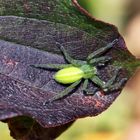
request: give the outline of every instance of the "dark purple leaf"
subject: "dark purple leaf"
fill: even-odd
[[[50,71],[38,69],[34,68],[30,66],[31,64],[46,63],[65,63],[63,57],[58,55],[42,51],[29,47],[7,42],[3,41],[0,41],[0,94],[0,102],[1,106],[0,118],[3,119],[20,115],[30,116],[36,119],[42,126],[47,127],[52,127],[64,124],[74,120],[78,118],[89,116],[93,116],[97,115],[106,109],[114,100],[118,96],[119,92],[115,92],[108,95],[105,95],[100,92],[97,93],[93,96],[86,96],[81,92],[80,87],[71,95],[66,98],[51,103],[46,105],[42,105],[48,100],[56,94],[59,94],[65,87],[55,82],[52,77],[53,77],[54,71]],[[101,78],[105,81],[109,79],[113,74],[115,67],[109,64],[107,67],[100,69],[100,73]],[[126,70],[122,70],[119,76],[118,81],[122,78],[127,76],[125,73]],[[107,55],[113,56],[113,50]],[[114,48],[114,53],[117,54],[117,48]],[[5,112],[5,109],[8,109],[8,112]],[[92,85],[91,88],[95,88]]]
[[[73,122],[67,123],[67,124],[56,127],[49,128],[45,128],[41,126],[36,122],[32,119],[28,117],[22,116],[21,117],[17,117],[10,119],[7,120],[9,128],[11,132],[11,136],[12,136],[17,139],[28,140],[53,140],[57,137],[64,131],[69,127],[71,126]]]
[[[123,78],[130,78],[134,72],[139,63],[127,50],[123,39],[118,32],[115,26],[87,17],[79,13],[70,2],[69,0],[65,1],[61,0],[45,0],[35,1],[31,0],[27,1],[15,0],[4,0],[0,2],[1,7],[0,12],[1,13],[0,20],[0,93],[0,120],[5,120],[8,122],[14,137],[18,138],[17,134],[19,134],[15,128],[17,126],[25,128],[22,120],[17,123],[13,117],[22,116],[26,116],[32,118],[42,126],[37,125],[39,128],[44,127],[43,132],[49,130],[46,128],[61,126],[82,117],[95,116],[99,114],[108,108],[116,98],[120,94],[121,90],[105,95],[102,91],[98,92],[93,96],[85,96],[81,91],[82,83],[74,92],[74,93],[60,100],[44,105],[45,102],[55,95],[60,93],[66,86],[56,83],[52,77],[55,71],[37,69],[29,66],[33,64],[50,63],[66,63],[59,49],[56,45],[56,41],[62,43],[70,55],[76,59],[80,59],[84,60],[90,53],[106,45],[118,37],[118,43],[105,55],[113,57],[113,62],[109,63],[106,67],[104,67],[99,70],[100,78],[106,81],[112,77],[116,68],[117,67],[121,66],[122,68],[116,82],[120,81]],[[21,132],[20,136],[31,130],[30,127],[34,125],[31,123],[25,132]],[[34,131],[29,133],[32,135],[36,132],[37,127],[35,126]],[[90,84],[90,89],[96,88],[94,84]],[[22,17],[17,16],[26,16],[26,18]],[[13,16],[6,16],[8,15],[15,15]]]

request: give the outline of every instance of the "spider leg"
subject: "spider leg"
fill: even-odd
[[[95,77],[91,78],[91,81],[96,84],[100,87],[105,91],[107,91],[110,86],[112,85],[116,78],[116,75],[115,75],[106,83],[99,78],[98,76],[93,76]]]
[[[123,86],[127,80],[127,78],[123,78],[122,80],[115,84],[110,86],[109,89],[106,90],[110,92],[117,90],[118,90],[122,88],[122,84]]]
[[[81,66],[87,63],[85,62],[87,61],[77,60],[73,59],[67,52],[65,48],[59,43],[58,42],[56,43],[60,45],[60,48],[63,53],[65,58],[69,63],[74,65],[75,66]]]
[[[81,80],[77,81],[76,82],[72,84],[64,90],[50,99],[49,100],[49,101],[46,101],[45,104],[47,104],[49,102],[49,103],[60,99],[64,97],[69,94],[73,89],[74,91],[74,88],[80,84]]]
[[[98,76],[94,76],[94,77],[90,79],[91,81],[103,89],[104,89],[105,85],[105,81],[104,83]]]
[[[73,66],[70,64],[35,64],[30,66],[32,66],[32,67],[46,69],[52,69],[57,70],[69,67]]]
[[[93,90],[91,90],[87,89],[89,81],[90,80],[86,79],[83,84],[83,86],[82,91],[87,95],[94,95],[95,94],[97,89]]]
[[[123,84],[123,83],[128,79],[124,78],[119,82],[115,84],[112,83],[114,83],[116,79],[120,69],[117,69],[115,72],[114,76],[108,81],[106,83],[101,80],[98,76],[93,76],[95,77],[91,78],[92,82],[93,82],[102,88],[104,92],[105,90],[105,92],[117,90],[121,88]]]
[[[111,60],[112,58],[108,56],[102,56],[104,57],[95,58],[90,60],[89,63],[90,64],[97,66],[99,66],[103,65],[107,62]]]
[[[87,92],[86,89],[87,91],[88,83],[89,83],[88,79],[84,79],[86,80],[84,81],[82,90],[83,92]]]
[[[99,49],[90,54],[89,55],[87,58],[88,61],[91,60],[91,59],[96,57],[104,53],[109,49],[113,47],[113,46],[118,40],[119,39],[115,39],[114,41],[106,45],[106,46]]]
[[[116,70],[113,77],[105,84],[105,88],[109,89],[111,87],[109,86],[113,86],[112,85],[115,81],[120,70],[120,69],[121,68],[117,69]]]

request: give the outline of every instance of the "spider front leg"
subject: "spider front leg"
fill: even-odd
[[[93,82],[99,86],[103,89],[103,91],[107,92],[111,91],[110,92],[115,90],[119,90],[127,79],[125,78],[122,79],[122,80],[115,84],[113,84],[115,81],[117,76],[120,69],[117,69],[115,72],[114,76],[108,81],[106,83],[102,81],[99,77],[95,76],[92,78],[91,77],[92,82]]]
[[[60,49],[63,53],[65,58],[69,63],[74,65],[75,66],[81,66],[87,63],[85,62],[87,61],[77,60],[73,59],[67,52],[65,48],[59,43],[57,42],[58,45],[60,45]]]
[[[113,91],[118,90],[124,85],[127,80],[127,78],[123,78],[122,80],[115,84],[110,86],[107,90],[108,92],[112,92]]]
[[[90,54],[89,55],[87,58],[87,62],[88,61],[104,53],[109,49],[113,47],[113,46],[118,40],[119,39],[115,39],[114,41],[108,44],[106,44],[108,45],[97,50]]]
[[[95,66],[102,66],[106,63],[110,61],[112,58],[108,56],[102,56],[104,57],[95,58],[90,60],[89,63],[90,64],[94,65]]]
[[[64,97],[70,93],[71,91],[75,89],[75,87],[79,85],[81,81],[81,80],[77,81],[76,82],[72,84],[64,90],[50,99],[48,100],[50,101],[46,101],[44,104],[44,105],[51,102],[58,100]]]

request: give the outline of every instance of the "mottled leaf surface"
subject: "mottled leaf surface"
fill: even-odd
[[[122,70],[120,72],[116,82],[118,82],[123,78],[130,78],[137,66],[129,67],[132,63],[140,64],[126,49],[124,41],[114,26],[106,23],[88,18],[78,12],[71,3],[71,0],[62,1],[64,0],[29,0],[25,1],[19,0],[2,0],[0,3],[0,14],[1,12],[0,21],[0,95],[0,120],[8,119],[17,116],[28,116],[34,119],[44,127],[50,127],[59,126],[82,117],[90,116],[94,116],[99,114],[109,107],[122,90],[105,95],[101,92],[97,92],[94,96],[85,96],[81,91],[82,84],[70,95],[60,100],[44,105],[44,102],[48,100],[56,94],[59,94],[66,86],[56,83],[52,78],[55,71],[37,69],[30,66],[31,64],[52,63],[66,63],[61,52],[60,51],[58,46],[56,46],[56,42],[59,42],[64,45],[69,54],[76,59],[80,59],[84,60],[88,54],[106,45],[118,37],[118,43],[116,43],[112,49],[106,53],[107,56],[111,56],[113,59],[107,66],[99,69],[100,78],[107,82],[113,75],[117,66],[122,66]],[[97,88],[95,84],[90,84],[89,89]]]
[[[99,92],[93,96],[86,96],[81,92],[80,87],[71,95],[66,98],[51,103],[46,105],[42,105],[48,100],[56,94],[59,94],[65,87],[55,82],[52,77],[53,77],[54,71],[50,71],[38,69],[34,68],[30,66],[31,64],[42,63],[65,63],[65,62],[62,56],[42,51],[29,47],[11,43],[3,41],[0,41],[0,90],[0,100],[1,106],[0,118],[3,119],[9,118],[9,112],[11,117],[19,115],[24,115],[30,116],[36,119],[42,126],[46,127],[50,127],[60,125],[76,119],[80,117],[92,116],[96,115],[100,113],[107,108],[118,95],[120,93],[113,93],[108,95],[104,95],[100,92]],[[100,73],[101,78],[105,81],[109,79],[113,75],[114,67],[109,65],[103,69],[100,69]],[[122,76],[120,72],[118,80],[126,76],[122,71]],[[4,107],[9,108],[6,113]],[[92,85],[91,88],[95,88]]]

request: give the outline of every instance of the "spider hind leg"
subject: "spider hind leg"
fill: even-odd
[[[77,81],[66,88],[61,92],[56,95],[44,103],[44,105],[51,102],[61,99],[66,96],[72,91],[76,88],[75,87],[79,85],[81,81],[80,79],[79,81]]]

